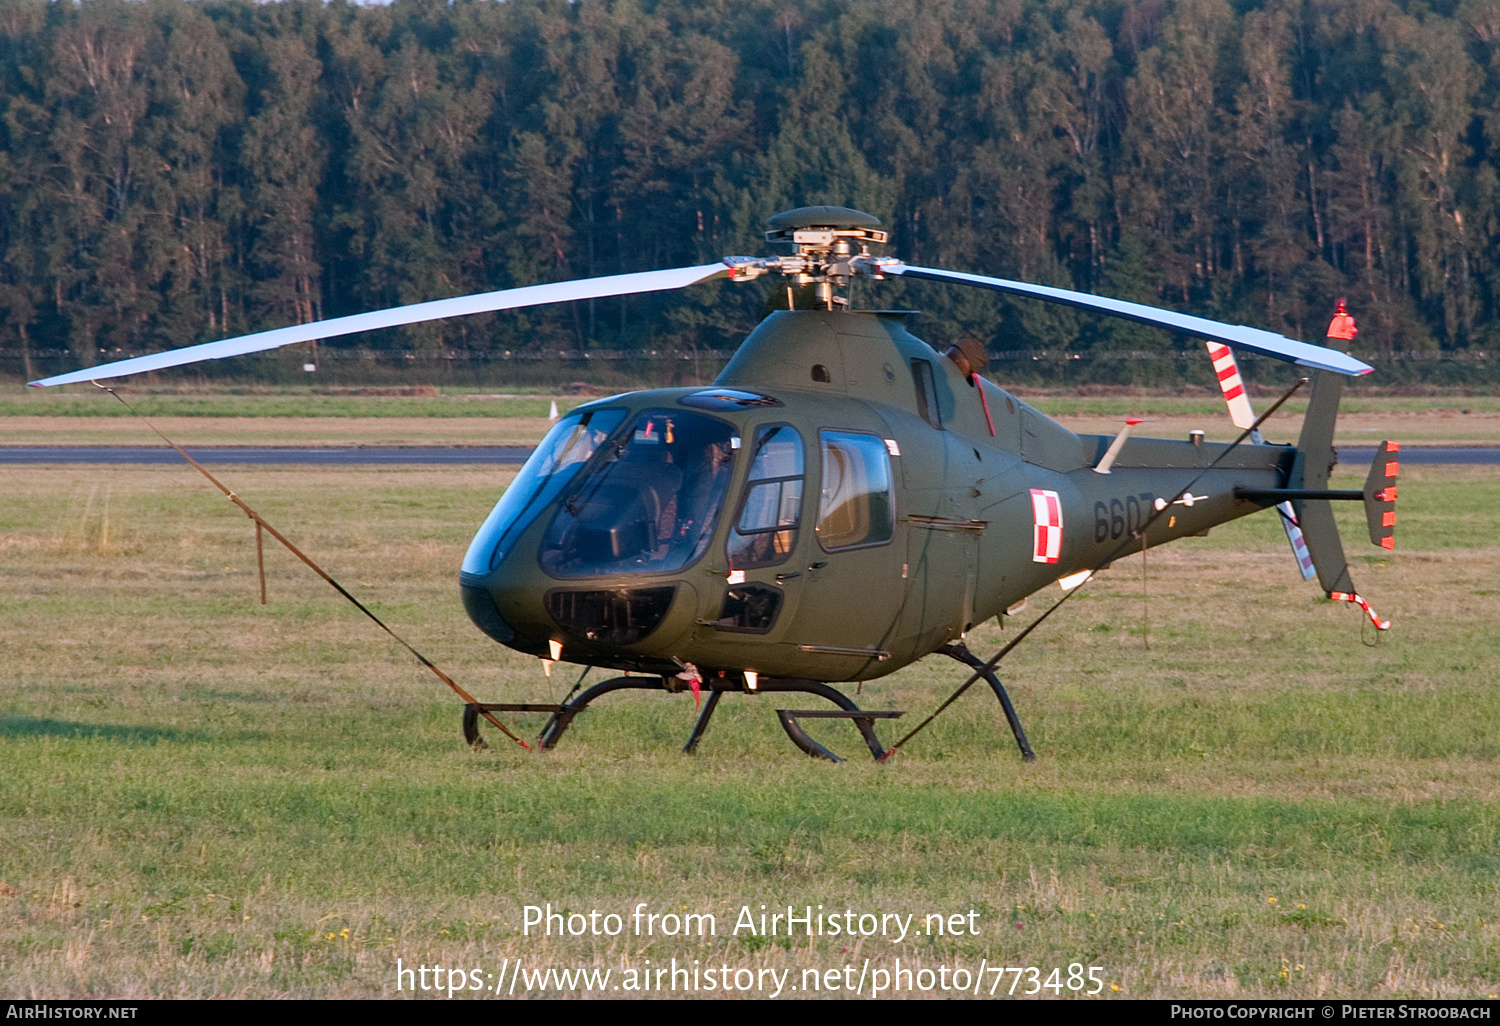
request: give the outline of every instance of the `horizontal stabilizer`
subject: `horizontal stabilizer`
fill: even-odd
[[[1399,449],[1398,443],[1384,440],[1378,448],[1363,490],[1363,496],[1370,537],[1373,544],[1388,550],[1394,548],[1395,503],[1397,496],[1396,478],[1400,469],[1396,454]]]

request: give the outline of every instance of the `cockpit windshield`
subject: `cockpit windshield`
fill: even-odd
[[[628,411],[622,409],[577,410],[554,425],[524,465],[475,536],[462,564],[463,573],[482,575],[496,567],[522,531],[558,495],[622,421]]]
[[[640,413],[611,453],[603,454],[571,488],[542,540],[540,555],[541,569],[555,578],[617,573],[668,572],[680,570],[701,557],[711,538],[730,482],[735,431],[730,424],[701,414],[679,410],[650,410]]]

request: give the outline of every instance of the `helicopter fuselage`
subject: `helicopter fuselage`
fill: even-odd
[[[837,682],[876,678],[923,657],[1053,581],[1259,510],[1265,504],[1234,498],[1234,488],[1281,488],[1294,474],[1297,449],[1287,445],[1221,445],[1148,438],[1127,440],[1107,474],[1094,471],[1113,439],[1074,433],[978,375],[969,380],[953,362],[905,330],[903,314],[797,310],[773,313],[750,335],[711,387],[637,391],[578,407],[556,425],[477,533],[460,578],[466,607],[479,629],[504,645],[542,658],[669,675],[687,667]],[[1146,527],[1157,504],[1169,502],[1196,477],[1192,490]]]

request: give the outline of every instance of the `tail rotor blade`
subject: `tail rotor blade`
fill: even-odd
[[[723,262],[692,267],[633,273],[530,286],[415,304],[299,325],[123,360],[30,382],[41,387],[105,379],[269,350],[308,341],[445,318],[577,300],[677,289],[732,273]]]
[[[1206,346],[1232,421],[1238,429],[1252,428],[1256,418],[1244,387],[1233,351],[1229,346],[1209,340]],[[1309,580],[1317,574],[1291,502],[1281,502],[1277,507],[1280,521],[1291,547],[1303,580]],[[1258,444],[1262,441],[1259,430],[1254,430],[1251,439]]]
[[[1255,420],[1255,415],[1246,394],[1236,360],[1231,347],[1212,341],[1205,343],[1228,408],[1230,417],[1234,425],[1242,430],[1251,426]]]
[[[1294,510],[1290,502],[1282,502],[1276,507],[1283,527],[1297,562],[1299,572],[1303,580],[1311,580],[1316,574],[1316,569],[1304,536],[1297,522]]]

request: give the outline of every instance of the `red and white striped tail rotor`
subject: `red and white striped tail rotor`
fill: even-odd
[[[1229,346],[1217,342],[1209,341],[1206,346],[1227,405],[1232,422],[1240,429],[1248,429],[1255,423],[1255,416],[1245,392],[1243,382],[1232,350]]]
[[[1294,510],[1290,502],[1281,502],[1277,507],[1286,534],[1290,543],[1303,580],[1311,580],[1316,574],[1316,569],[1306,543],[1305,538],[1297,522]]]
[[[1255,415],[1245,390],[1243,381],[1231,346],[1208,340],[1206,344],[1232,423],[1242,430],[1251,428],[1255,422]],[[1282,502],[1277,507],[1284,530],[1291,546],[1303,579],[1310,580],[1315,576],[1316,571],[1304,537],[1290,502]],[[1259,432],[1253,440],[1260,442]]]

